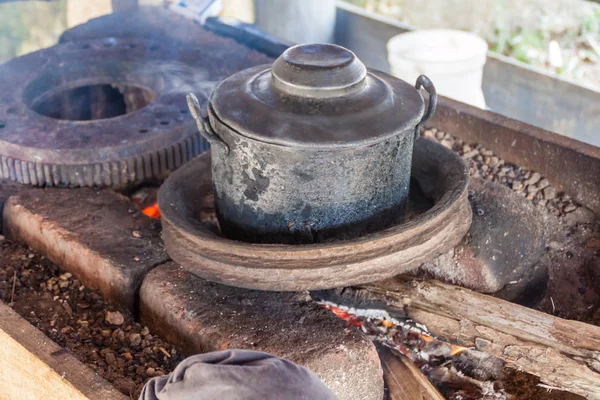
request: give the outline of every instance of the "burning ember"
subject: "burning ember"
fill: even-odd
[[[507,399],[506,394],[503,390],[496,391],[493,384],[482,371],[476,371],[476,375],[484,374],[476,379],[464,372],[477,370],[473,363],[479,365],[479,359],[484,355],[475,350],[445,342],[438,339],[428,331],[427,327],[408,318],[395,318],[386,311],[381,309],[360,309],[336,304],[326,301],[317,301],[321,305],[352,325],[358,327],[372,340],[377,341],[409,358],[437,388],[448,394],[450,399],[460,399],[464,400],[488,398],[485,394],[494,393],[491,398],[500,400]]]
[[[142,213],[147,216],[151,218],[159,219],[161,217],[161,213],[159,208],[158,203],[155,203],[151,205],[142,209]]]
[[[157,198],[158,187],[143,187],[134,193],[131,197],[132,202],[141,208],[142,213],[147,216],[151,218],[158,219],[161,217],[161,214],[158,203]]]

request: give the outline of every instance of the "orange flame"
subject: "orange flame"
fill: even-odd
[[[159,208],[158,203],[154,203],[154,204],[142,209],[142,213],[147,216],[151,218],[159,219],[161,217],[161,213]]]
[[[433,338],[430,336],[424,334],[420,334],[421,337],[423,341],[427,342],[428,343],[433,341]]]
[[[330,305],[324,305],[325,308],[331,311],[337,316],[352,325],[360,328],[363,324],[360,318],[341,309]]]
[[[452,345],[452,349],[451,350],[450,355],[453,356],[457,355],[468,349],[468,348],[460,346],[454,345]]]

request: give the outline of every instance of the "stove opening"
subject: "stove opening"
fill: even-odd
[[[55,119],[81,121],[111,118],[133,112],[150,104],[156,99],[156,93],[141,87],[130,85],[102,83],[98,84],[84,85],[66,89],[51,89],[37,95],[30,96],[30,101],[26,102],[31,109],[39,114]]]

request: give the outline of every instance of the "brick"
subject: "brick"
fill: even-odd
[[[145,274],[154,267],[168,260],[156,222],[144,216],[134,208],[127,198],[109,190],[97,191],[90,189],[44,189],[13,196],[6,201],[3,212],[3,233],[10,239],[27,243],[33,249],[43,254],[66,271],[73,273],[82,283],[122,309],[135,312],[137,301],[137,292]],[[140,237],[134,237],[133,231],[139,231]]]
[[[236,348],[260,350],[291,360],[312,370],[337,394],[340,400],[381,400],[383,396],[383,379],[379,358],[373,343],[358,330],[309,300],[306,293],[286,292],[265,292],[229,287],[206,281],[171,262],[153,269],[146,277],[140,291],[140,315],[141,321],[170,341],[182,347],[187,354],[191,354],[229,348]]]

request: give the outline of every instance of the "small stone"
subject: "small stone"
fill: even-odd
[[[63,274],[62,274],[59,276],[60,280],[66,281],[70,279],[72,276],[72,274],[68,272]]]
[[[540,180],[541,178],[541,176],[538,172],[534,172],[529,178],[526,183],[528,185],[533,185],[537,184]]]
[[[128,360],[132,360],[133,358],[133,357],[130,352],[126,352],[122,354],[124,358],[126,358]]]
[[[470,151],[465,153],[463,156],[464,159],[469,159],[474,157],[478,155],[479,154],[477,150],[472,150]]]
[[[149,377],[153,377],[155,373],[155,369],[151,367],[149,367],[148,369],[147,367],[146,373]]]
[[[105,321],[112,325],[119,326],[123,324],[124,322],[124,318],[123,316],[119,311],[113,312],[108,311],[105,316]]]
[[[462,149],[463,153],[467,153],[471,151],[472,150],[471,146],[467,145],[464,145]]]
[[[541,180],[540,180],[537,185],[538,189],[543,189],[549,186],[549,181],[545,178]]]
[[[424,137],[428,139],[434,140],[436,139],[435,134],[432,130],[425,130],[423,134],[423,138]]]
[[[141,232],[136,230],[135,229],[132,233],[132,236],[136,238],[141,238]]]
[[[565,213],[569,213],[576,210],[577,208],[578,207],[573,204],[568,204],[570,205],[565,206],[564,211]]]
[[[102,336],[106,338],[110,337],[111,335],[111,331],[109,330],[102,330],[101,333]]]
[[[0,236],[0,242],[4,241],[5,240],[5,236],[1,235]]]
[[[30,253],[26,256],[30,259],[34,258],[35,255],[32,253]]]
[[[442,140],[440,143],[440,144],[449,149],[452,149],[453,145],[453,142],[448,140]]]
[[[526,188],[527,193],[531,193],[531,194],[535,195],[538,191],[537,187],[535,185],[529,184]]]
[[[132,347],[135,347],[140,345],[142,338],[141,340],[141,335],[138,333],[134,333],[129,335],[129,342]]]
[[[523,185],[522,183],[518,181],[514,181],[511,186],[512,186],[512,189],[516,191],[522,191],[523,189]]]
[[[116,361],[116,359],[115,355],[111,352],[107,352],[105,355],[105,359],[106,361],[109,365],[113,365]]]
[[[556,190],[554,187],[550,186],[549,186],[544,189],[543,190],[543,194],[545,199],[547,200],[551,200],[555,198],[556,196]]]
[[[65,288],[69,287],[70,283],[71,282],[65,281],[60,281],[59,283],[59,287],[61,288]]]
[[[139,262],[141,260],[140,257],[136,256],[134,257],[134,261]]]
[[[140,334],[143,336],[145,336],[149,334],[149,329],[148,327],[144,327],[141,331]]]

